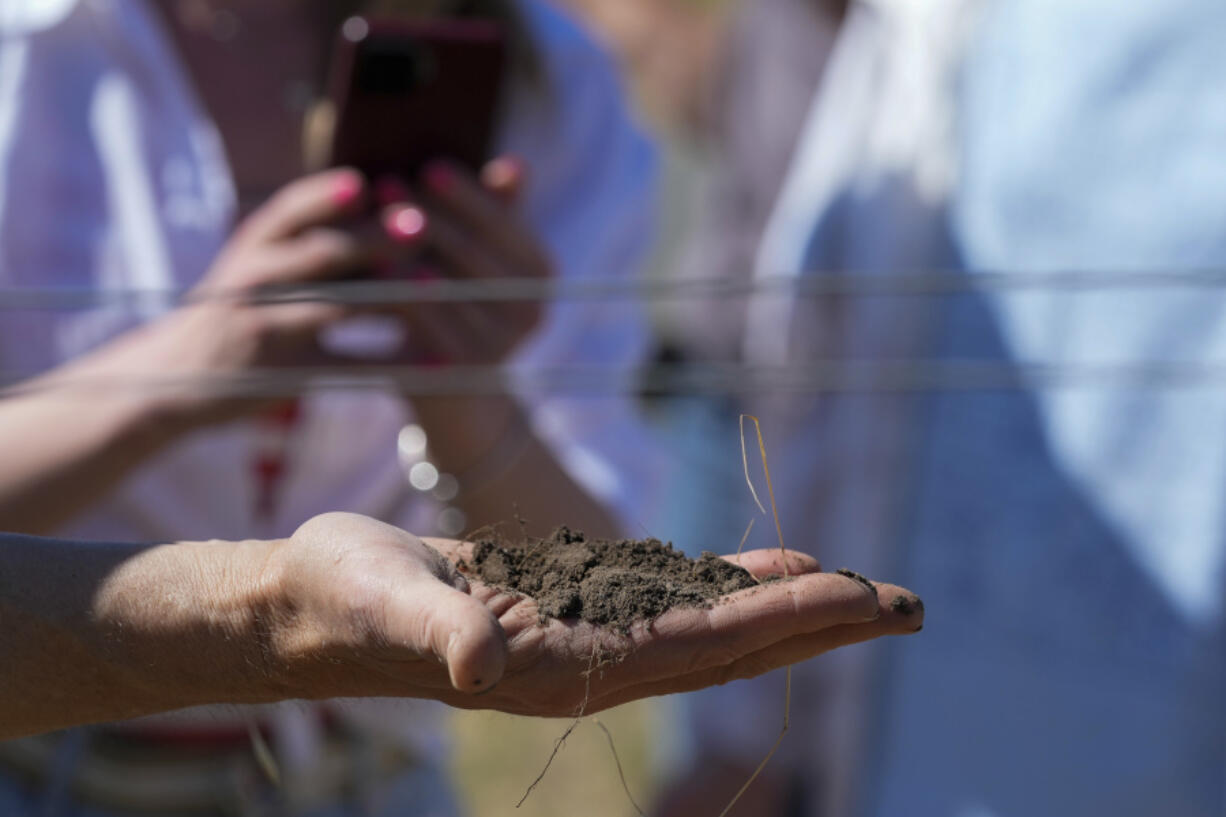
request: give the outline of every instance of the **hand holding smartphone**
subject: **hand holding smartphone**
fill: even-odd
[[[336,123],[327,142],[327,163],[359,169],[373,184],[389,234],[416,245],[413,264],[384,275],[469,279],[549,277],[553,272],[549,258],[532,229],[518,219],[513,203],[522,183],[522,171],[514,161],[490,162],[502,106],[508,65],[506,37],[500,23],[473,20],[387,21],[357,17],[345,22],[339,38],[329,94]],[[395,309],[408,333],[402,347],[411,361],[456,364],[491,364],[505,359],[541,320],[541,304],[471,302],[459,304],[406,304]],[[397,235],[398,212],[418,231],[413,236]],[[401,191],[395,196],[378,196],[388,189]]]

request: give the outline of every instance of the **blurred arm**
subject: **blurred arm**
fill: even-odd
[[[111,487],[175,437],[178,429],[155,396],[133,390],[127,393],[101,385],[109,372],[120,366],[129,342],[124,341],[23,385],[12,395],[0,397],[0,442],[5,453],[0,459],[0,530],[37,534],[49,533],[104,496]],[[78,375],[97,378],[98,386],[72,385]]]
[[[265,683],[253,668],[261,666],[254,613],[261,605],[251,570],[227,570],[230,566],[263,564],[269,544],[142,546],[73,543],[0,534],[0,730],[0,740],[86,723],[125,719],[204,702],[251,699]]]

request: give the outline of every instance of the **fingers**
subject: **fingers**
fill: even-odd
[[[860,624],[842,625],[818,632],[794,636],[757,653],[734,662],[716,673],[727,678],[718,683],[755,676],[778,667],[799,663],[832,650],[886,636],[913,635],[923,629],[924,614],[922,602],[913,594],[891,585],[882,585],[878,588],[882,598],[880,617],[874,621]],[[894,606],[897,599],[907,600],[904,605]]]
[[[522,188],[524,173],[521,164],[511,159],[498,159],[486,165],[480,182],[453,165],[438,161],[427,168],[417,189],[429,212],[414,208],[412,217],[406,217],[414,235],[432,254],[429,262],[438,266],[448,277],[465,280],[544,277],[551,273],[550,261],[529,230],[514,217],[511,206]],[[544,313],[539,303],[482,303],[455,304],[406,304],[390,308],[404,317],[414,339],[408,353],[424,363],[487,363],[504,359],[539,325]],[[395,233],[395,221],[388,216],[395,208],[410,207],[415,194],[403,182],[390,177],[375,183],[375,198],[384,208],[384,224],[390,234]],[[421,267],[415,274],[424,275],[430,270]]]
[[[240,239],[246,242],[270,242],[290,238],[312,227],[334,223],[359,213],[368,195],[366,183],[359,172],[349,169],[337,169],[305,177],[288,185],[277,193],[270,201],[250,216],[239,229]]]
[[[434,162],[423,173],[424,186],[433,204],[455,221],[461,232],[475,236],[491,255],[507,260],[502,269],[515,271],[517,275],[548,274],[548,264],[535,240],[499,198],[518,194],[519,172],[504,164],[493,167],[489,172],[501,186],[501,196],[497,197],[466,174],[448,163]]]
[[[801,634],[819,632],[839,625],[865,622],[879,616],[879,601],[873,592],[857,581],[835,574],[811,574],[784,581],[745,590],[728,597],[709,610],[681,609],[668,612],[649,626],[632,632],[634,646],[619,668],[624,670],[623,683],[630,678],[637,683],[664,680],[722,666]]]
[[[793,576],[820,572],[821,568],[820,563],[814,558],[806,554],[794,551],[786,551],[786,562],[784,555],[779,549],[765,549],[761,550],[747,551],[735,556],[724,556],[725,559],[744,568],[757,578],[764,578],[770,576]]]
[[[474,693],[488,689],[500,680],[505,670],[508,654],[506,638],[501,626],[486,606],[470,595],[434,577],[420,577],[407,582],[390,607],[387,622],[390,638],[395,639],[398,634],[412,648],[430,652],[445,661],[453,688],[461,692]]]
[[[814,632],[799,634],[783,640],[765,649],[739,659],[717,670],[717,675],[726,675],[728,680],[752,677],[778,667],[799,663],[831,650],[885,636],[914,634],[922,629],[924,620],[923,602],[916,596],[903,588],[892,585],[881,584],[876,586],[878,594],[878,616],[874,621],[841,625]]]
[[[248,275],[252,286],[272,286],[332,280],[370,268],[388,254],[391,242],[382,236],[335,229],[317,228],[309,231],[294,240],[275,244],[261,250]]]
[[[377,222],[371,221],[345,229],[322,227],[312,228],[292,240],[279,242],[265,249],[261,255],[261,272],[256,274],[261,284],[287,284],[340,278],[349,273],[366,272],[404,263],[419,252],[426,238],[427,219],[423,211],[413,205],[399,204],[385,208]]]
[[[319,330],[342,320],[350,314],[345,307],[331,303],[303,301],[296,303],[258,305],[262,322],[265,347],[263,358],[267,363],[276,364],[296,361],[304,365],[311,363],[310,350],[304,348],[304,344],[316,345]]]
[[[490,340],[490,333],[499,334],[501,330],[493,326],[479,314],[479,308],[474,305],[466,304],[454,307],[437,304],[419,304],[407,305],[403,310],[415,343],[418,362],[425,364],[460,363],[470,362],[481,358],[480,351],[482,344]]]
[[[423,304],[410,311],[412,320],[426,336],[435,340],[444,360],[455,362],[476,360],[501,359],[537,326],[544,315],[540,305],[531,303],[474,303],[451,305]],[[427,242],[436,253],[437,259],[450,276],[470,280],[489,280],[531,274],[522,267],[516,267],[496,255],[496,249],[473,239],[454,219],[445,215],[436,215],[430,218],[427,230]],[[447,337],[458,333],[460,338]]]
[[[786,666],[797,664],[833,650],[887,636],[911,635],[923,628],[923,604],[915,595],[893,585],[878,585],[880,615],[875,621],[837,626],[815,632],[791,637],[758,651],[741,656],[723,665],[705,668],[670,678],[635,684],[595,697],[591,711],[608,708],[643,698],[686,692],[755,677]]]

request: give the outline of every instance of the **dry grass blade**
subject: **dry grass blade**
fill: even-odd
[[[736,556],[738,564],[745,545],[755,524],[756,520],[751,518],[751,519],[739,543]]]
[[[749,472],[746,443],[745,442],[745,423],[746,419],[752,420],[758,428],[758,438],[761,442],[761,434],[757,419],[749,415],[741,415],[739,421],[740,441],[744,474],[751,495],[760,512],[765,516],[766,510],[759,498],[758,494]],[[765,468],[765,455],[763,451],[764,463]]]
[[[279,766],[271,749],[252,717],[248,716],[245,719],[249,737],[257,763],[269,782],[278,787],[281,785],[281,776]]]
[[[786,549],[774,493],[773,486],[766,450],[759,420],[751,415],[742,415],[740,420],[741,426],[741,444],[743,457],[745,461],[744,423],[746,419],[750,420],[754,425],[766,483],[772,516],[777,533],[785,575],[790,576],[786,554]],[[762,512],[766,513],[761,504],[748,473],[748,467],[746,462],[745,467],[746,476],[750,489]]]
[[[778,537],[785,576],[790,576],[785,546],[770,473],[764,441],[759,420],[751,415],[740,415],[740,438],[745,478],[754,499],[762,513],[766,513],[760,501],[749,472],[745,436],[745,421],[749,420],[754,424],[767,487],[771,510]],[[790,727],[790,707],[792,683],[792,667],[788,666],[786,670],[784,711],[783,723],[779,734],[771,748],[752,774],[721,812],[719,817],[725,817],[764,770],[779,748]],[[741,544],[742,548],[752,528],[752,521]]]

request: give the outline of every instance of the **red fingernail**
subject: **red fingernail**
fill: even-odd
[[[332,192],[333,201],[339,207],[347,207],[356,202],[362,193],[363,181],[359,176],[353,173],[346,173],[338,178]]]
[[[411,196],[408,186],[398,178],[391,176],[380,178],[375,187],[375,193],[378,203],[383,207],[406,202]]]
[[[457,175],[454,169],[448,164],[444,162],[433,162],[424,170],[424,177],[428,186],[436,192],[445,194],[451,192],[455,187]]]
[[[390,210],[384,217],[384,227],[390,237],[399,243],[408,244],[417,242],[424,234],[427,224],[425,213],[417,207],[405,206]]]

